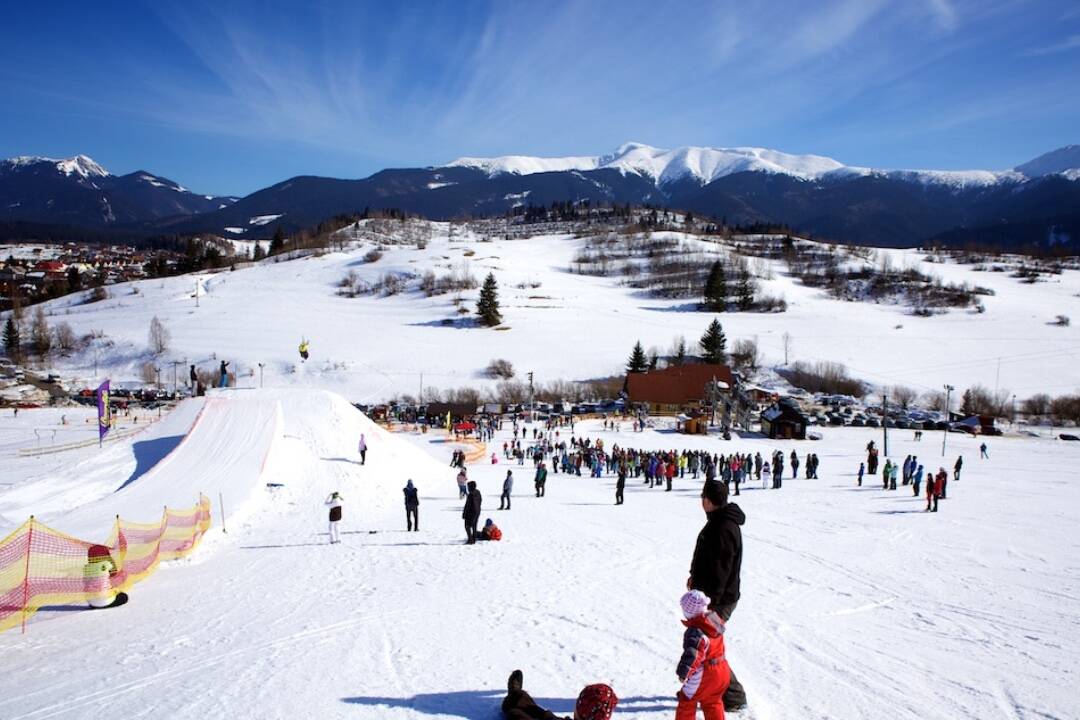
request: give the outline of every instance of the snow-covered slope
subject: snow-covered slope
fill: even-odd
[[[526,174],[572,170],[591,170],[609,168],[650,177],[660,186],[688,178],[704,185],[731,174],[742,172],[763,172],[784,174],[806,180],[825,178],[839,179],[872,174],[910,182],[957,187],[987,186],[1005,182],[1017,182],[1045,174],[1041,169],[1062,162],[1061,150],[1010,171],[881,170],[847,165],[831,158],[815,155],[797,155],[756,147],[719,148],[689,146],[666,150],[639,143],[626,143],[608,155],[549,158],[518,156],[505,156],[490,158],[462,157],[447,165],[479,168],[492,177],[503,173]],[[1067,167],[1080,167],[1079,161]]]
[[[0,716],[12,720],[158,716],[179,720],[214,718],[324,718],[328,720],[497,720],[508,672],[521,667],[528,691],[560,716],[572,714],[575,695],[585,683],[609,682],[621,699],[613,720],[663,720],[673,717],[682,634],[678,604],[702,516],[699,479],[676,478],[671,493],[628,480],[625,505],[613,505],[615,479],[550,475],[542,500],[531,493],[531,468],[486,461],[468,468],[484,497],[482,517],[492,517],[504,532],[503,542],[464,546],[459,495],[447,461],[455,444],[441,433],[384,433],[339,397],[308,389],[230,390],[213,399],[225,405],[208,434],[196,429],[173,458],[114,495],[141,493],[148,519],[157,517],[175,482],[195,491],[198,477],[249,489],[222,532],[215,497],[214,526],[191,558],[166,564],[132,590],[129,604],[109,611],[49,608],[32,617],[26,631],[0,634]],[[1067,681],[1080,659],[1080,592],[1074,559],[1080,550],[1080,485],[1061,476],[1075,461],[1075,447],[1048,439],[991,439],[989,460],[978,460],[978,439],[950,436],[947,466],[963,454],[964,472],[932,515],[907,487],[883,492],[875,475],[856,488],[854,474],[868,439],[880,440],[880,430],[830,429],[818,443],[677,435],[665,426],[641,432],[603,430],[599,421],[578,422],[575,437],[643,449],[689,448],[724,453],[816,452],[821,459],[820,480],[785,478],[781,491],[748,482],[735,500],[745,512],[741,599],[726,632],[727,656],[747,691],[751,708],[731,720],[895,718],[899,720],[978,720],[995,717],[1074,718],[1076,689]],[[891,433],[892,460],[914,453],[936,471],[939,438],[913,443],[910,433]],[[280,406],[280,428],[263,469],[261,434],[242,420]],[[327,545],[325,497],[334,489],[345,495],[341,545]],[[401,489],[410,478],[419,487],[420,532],[406,533]],[[61,477],[13,477],[11,457],[0,451],[3,479],[41,484],[40,498]],[[498,511],[494,503],[508,468],[516,475],[511,511]],[[36,415],[0,416],[0,424],[29,432]],[[364,432],[369,448],[366,465],[360,465],[355,443]],[[512,439],[509,424],[494,437],[493,448]],[[131,472],[124,464],[113,478],[119,485]],[[107,521],[114,497],[99,506]]]
[[[22,156],[0,161],[0,173],[4,170],[5,166],[12,168],[21,167],[42,163],[50,164],[54,166],[58,172],[66,176],[74,174],[84,178],[101,177],[109,176],[110,173],[88,156],[80,154],[71,158],[63,159],[58,159],[34,156]]]
[[[372,244],[289,262],[266,261],[241,269],[144,281],[110,287],[110,299],[86,305],[83,293],[45,303],[49,324],[68,323],[77,337],[99,331],[107,338],[81,352],[53,359],[53,368],[75,383],[93,384],[107,373],[115,379],[138,380],[146,362],[161,367],[163,380],[172,383],[171,361],[198,366],[212,372],[224,358],[242,386],[320,386],[359,402],[385,401],[397,394],[418,395],[420,388],[495,387],[483,371],[493,359],[509,359],[520,377],[533,370],[538,383],[596,378],[620,373],[635,342],[666,352],[680,334],[693,346],[715,315],[697,311],[695,300],[653,298],[624,284],[623,276],[596,277],[570,272],[585,240],[561,235],[484,242],[446,224],[433,224],[424,245],[386,245],[377,263],[364,260]],[[922,252],[878,251],[895,268],[911,267],[949,283],[985,286],[996,294],[980,298],[986,312],[957,311],[929,318],[913,317],[906,306],[839,301],[795,281],[781,262],[759,261],[761,291],[787,299],[786,313],[727,313],[719,316],[732,346],[739,338],[756,338],[767,364],[780,364],[784,358],[783,335],[792,335],[792,359],[839,361],[854,375],[881,386],[908,385],[922,391],[939,390],[946,383],[962,388],[978,383],[990,388],[1007,388],[1021,399],[1039,392],[1061,395],[1080,388],[1080,367],[1073,357],[1080,346],[1080,322],[1065,328],[1052,324],[1058,314],[1080,319],[1080,273],[1068,269],[1046,281],[1027,285],[1003,272],[975,272],[970,265],[925,262]],[[479,289],[462,291],[460,306],[452,293],[427,297],[417,287],[428,270],[438,277],[470,274],[479,284],[490,271],[496,278],[505,330],[494,331],[470,323]],[[412,277],[405,292],[387,297],[378,292],[351,298],[337,294],[351,273],[357,284],[374,285],[388,276]],[[707,239],[681,234],[655,233],[654,239],[679,241],[705,259],[724,250]],[[171,333],[170,350],[156,357],[148,350],[148,327],[156,315]],[[311,342],[311,360],[301,364],[296,347],[304,336]]]

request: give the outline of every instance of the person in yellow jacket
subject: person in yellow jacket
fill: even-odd
[[[302,361],[306,361],[309,357],[309,343],[306,339],[302,339],[302,341],[299,346],[299,353],[302,359]]]
[[[127,602],[128,598],[126,593],[113,591],[112,578],[117,574],[118,570],[108,548],[102,545],[92,545],[87,550],[88,559],[83,569],[84,592],[87,597],[88,604],[93,608],[103,608],[119,606]]]

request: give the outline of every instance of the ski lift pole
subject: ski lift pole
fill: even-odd
[[[221,518],[222,526],[223,533],[227,533],[224,510],[223,495],[219,491],[219,510]]]

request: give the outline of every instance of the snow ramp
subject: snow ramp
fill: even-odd
[[[198,504],[201,493],[211,500],[215,522],[243,508],[259,481],[272,446],[281,435],[282,411],[277,398],[253,393],[230,392],[208,397],[190,429],[174,448],[148,471],[107,496],[49,519],[50,525],[59,530],[88,539],[99,538],[108,533],[118,515],[130,521],[153,521],[159,517],[164,507],[186,508]]]

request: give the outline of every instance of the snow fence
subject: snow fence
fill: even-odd
[[[211,525],[211,503],[200,493],[198,505],[185,510],[164,509],[160,521],[155,523],[134,523],[117,518],[109,540],[103,544],[83,541],[47,527],[32,517],[0,542],[0,633],[21,624],[24,631],[27,619],[42,607],[54,605],[88,605],[90,601],[124,591],[153,573],[161,561],[182,557],[192,552]],[[104,562],[111,564],[107,573],[93,572],[91,568]]]

